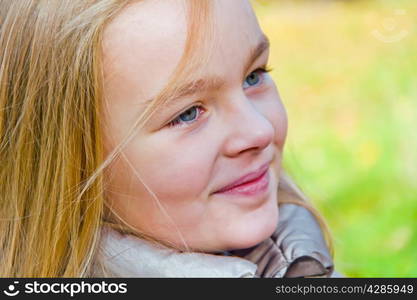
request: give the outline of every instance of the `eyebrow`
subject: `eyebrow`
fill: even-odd
[[[163,106],[167,108],[176,104],[173,100],[196,94],[198,92],[210,90],[217,90],[221,88],[224,84],[224,80],[219,77],[209,77],[211,78],[200,79],[194,80],[190,82],[184,84],[179,87],[171,100]],[[250,50],[244,69],[243,68],[244,72],[247,72],[253,62],[261,56],[270,46],[270,42],[268,38],[265,34],[262,34],[261,38],[257,45]],[[145,108],[155,99],[151,98],[144,102]]]

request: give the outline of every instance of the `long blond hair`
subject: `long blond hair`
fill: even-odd
[[[99,244],[101,227],[109,212],[105,199],[105,184],[103,171],[118,156],[137,130],[149,119],[159,106],[167,102],[180,84],[194,74],[203,61],[198,47],[205,47],[211,33],[209,24],[210,0],[189,0],[188,36],[184,54],[170,82],[151,105],[140,115],[123,141],[108,155],[104,158],[102,129],[106,126],[101,121],[103,101],[102,46],[102,35],[105,25],[132,0],[0,0],[0,277],[84,277],[90,274],[93,259]],[[284,185],[291,196],[289,201],[311,208],[302,195],[292,191],[292,185]]]

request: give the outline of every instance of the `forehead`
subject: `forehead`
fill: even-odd
[[[174,0],[172,1],[143,1],[132,4],[128,6],[120,13],[106,26],[103,37],[103,50],[105,73],[106,77],[122,76],[127,79],[131,78],[131,75],[136,76],[139,70],[146,71],[148,76],[141,79],[143,80],[154,75],[148,72],[157,73],[159,65],[164,65],[168,67],[178,62],[185,45],[186,29],[186,15],[185,8],[182,1]]]
[[[187,1],[179,0],[145,0],[128,6],[112,20],[105,29],[103,39],[105,87],[105,94],[110,98],[128,99],[136,102],[156,95],[164,86],[175,69],[184,52],[187,30],[188,30]],[[262,35],[255,17],[248,1],[240,0],[212,0],[214,29],[211,42],[210,62],[203,74],[219,76],[224,76],[227,71],[238,66],[248,54],[251,48],[256,45]],[[132,100],[132,94],[136,96]]]

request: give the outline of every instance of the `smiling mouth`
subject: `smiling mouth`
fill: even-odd
[[[224,186],[220,189],[215,192],[215,193],[224,192],[228,190],[232,189],[236,187],[245,185],[255,181],[264,175],[266,171],[268,171],[271,161],[267,162],[262,165],[256,170],[247,174],[232,182]]]
[[[232,195],[249,196],[253,196],[258,195],[268,190],[270,178],[269,169],[268,167],[261,175],[249,181],[230,187],[226,189],[222,189],[214,193],[220,195]]]

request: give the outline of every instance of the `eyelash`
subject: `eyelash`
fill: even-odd
[[[181,113],[166,125],[168,125],[168,127],[182,127],[182,125],[177,125],[180,124],[187,124],[183,126],[188,126],[193,123],[199,120],[200,119],[196,117],[196,119],[187,123],[184,123],[186,122],[180,120],[180,116],[191,109],[196,108],[200,109],[199,110],[203,109],[203,105],[194,105]],[[273,69],[269,66],[265,66],[258,68],[253,71],[247,76],[246,76],[245,80],[250,74],[258,72],[264,75],[271,72]],[[264,78],[262,78],[260,83],[256,85],[256,86],[263,83]],[[199,112],[198,117],[203,113]],[[183,123],[180,122],[185,122]]]

